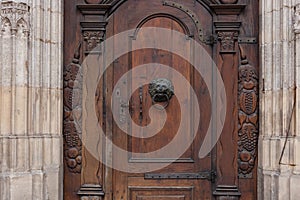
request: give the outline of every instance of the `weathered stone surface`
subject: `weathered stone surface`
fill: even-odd
[[[291,198],[289,199],[293,200],[297,200],[300,199],[300,183],[299,185],[300,181],[300,177],[299,174],[297,175],[292,175],[290,179],[290,189],[291,193],[290,196]]]
[[[299,84],[299,65],[300,49],[298,33],[299,11],[299,1],[278,1],[267,0],[260,1],[261,7],[261,18],[261,38],[260,42],[261,52],[260,117],[259,161],[258,168],[258,199],[298,199],[300,181],[299,174],[300,147],[299,138],[293,136],[299,136],[300,118],[300,104],[299,87],[295,86]],[[282,159],[280,159],[282,153]]]

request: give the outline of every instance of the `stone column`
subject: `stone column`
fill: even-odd
[[[291,199],[293,200],[300,199],[300,99],[299,90],[300,80],[300,37],[293,23],[299,23],[299,16],[295,15],[295,5],[299,13],[299,0],[264,0],[260,2],[261,6],[260,15],[260,54],[261,58],[260,85],[260,128],[258,176],[258,199],[262,199],[266,200],[271,199]],[[297,27],[300,33],[300,26]]]
[[[0,100],[0,199],[12,200],[23,199],[51,199],[55,200],[62,199],[62,83],[62,16],[63,0],[16,0],[14,1],[0,1]]]

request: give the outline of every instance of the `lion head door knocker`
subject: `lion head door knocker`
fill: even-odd
[[[170,100],[174,94],[174,87],[171,81],[167,79],[163,78],[158,78],[153,80],[152,80],[149,85],[149,93],[152,99],[152,103],[154,106],[158,103],[162,102],[166,102],[162,105],[164,109],[165,108],[169,105]],[[156,108],[162,108],[157,106],[156,106]]]

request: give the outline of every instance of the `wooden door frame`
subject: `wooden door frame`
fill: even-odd
[[[222,147],[225,151],[219,156],[224,159],[216,159],[218,177],[213,195],[218,199],[230,196],[235,199],[239,199],[242,194],[256,196],[256,182],[258,127],[258,39],[258,16],[254,20],[250,33],[244,31],[243,23],[249,23],[246,18],[253,9],[258,9],[258,1],[252,2],[247,5],[238,3],[234,0],[196,0],[210,12],[213,17],[214,23],[213,27],[214,33],[207,41],[213,45],[216,64],[224,73],[232,73],[237,75],[231,79],[225,79],[224,82],[234,83],[236,96],[228,97],[227,101],[231,102],[231,107],[236,113],[236,119],[232,119],[234,126],[229,123],[227,128],[235,131],[224,131],[221,136],[216,148]],[[67,194],[64,198],[69,199],[88,199],[92,197],[103,200],[105,195],[109,195],[108,188],[103,189],[105,175],[112,172],[104,166],[99,166],[98,176],[93,183],[89,182],[85,183],[82,177],[82,145],[78,136],[82,133],[76,127],[82,123],[81,118],[74,117],[82,112],[81,94],[82,90],[80,83],[74,86],[74,74],[79,74],[82,79],[80,64],[85,56],[104,39],[106,34],[107,20],[126,0],[81,0],[76,5],[73,1],[65,0],[65,12],[74,13],[75,18],[65,14],[65,30],[74,30],[65,35],[64,46],[64,135],[64,189]],[[222,172],[228,168],[228,159],[236,161],[232,172],[223,177]],[[245,128],[252,128],[256,135],[247,135]],[[78,95],[77,100],[70,102],[76,91]],[[252,75],[249,82],[249,77],[246,73],[251,71]],[[246,87],[248,82],[254,85],[250,88]],[[232,148],[233,142],[237,144],[237,149]],[[233,72],[229,70],[225,69],[233,69]]]

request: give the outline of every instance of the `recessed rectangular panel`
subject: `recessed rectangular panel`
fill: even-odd
[[[137,196],[137,200],[184,200],[186,199],[184,195],[161,195],[157,196]]]
[[[193,200],[193,187],[178,187],[174,186],[168,187],[146,186],[144,187],[129,187],[129,199],[132,200]]]

